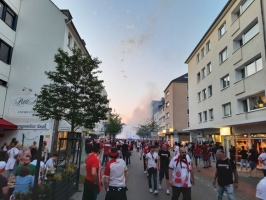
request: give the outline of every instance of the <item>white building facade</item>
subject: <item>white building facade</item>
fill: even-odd
[[[44,73],[46,71],[55,71],[54,55],[58,52],[58,47],[71,54],[71,48],[77,48],[81,49],[83,53],[88,54],[84,40],[82,40],[73,23],[71,13],[67,10],[60,10],[52,1],[48,0],[37,1],[33,0],[12,0],[12,9],[18,14],[16,27],[16,31],[8,30],[8,26],[4,32],[1,27],[6,25],[0,19],[0,37],[2,37],[2,32],[10,38],[5,40],[13,49],[11,63],[9,65],[0,61],[0,79],[5,79],[7,88],[0,86],[0,117],[18,126],[18,130],[12,130],[2,129],[2,137],[0,142],[0,146],[5,142],[9,143],[14,136],[18,141],[22,141],[22,135],[25,134],[24,143],[30,145],[34,141],[39,141],[39,136],[44,134],[44,140],[46,140],[50,149],[54,140],[53,149],[56,149],[58,145],[56,141],[60,137],[66,137],[68,132],[70,132],[70,126],[66,121],[57,122],[54,120],[41,121],[38,117],[33,116],[34,113],[32,109],[34,105],[36,98],[34,94],[39,94],[41,87],[45,84],[49,84],[49,81]],[[5,67],[10,70],[5,71],[1,69]]]
[[[249,148],[254,144],[258,150],[261,147],[266,147],[266,101],[265,92],[266,88],[265,51],[265,18],[266,5],[264,1],[256,0],[229,0],[223,9],[197,45],[186,61],[188,65],[189,85],[189,118],[190,126],[187,130],[191,131],[192,141],[203,140],[212,140],[215,142],[220,142],[228,153],[230,145],[236,146],[238,151],[242,146]]]

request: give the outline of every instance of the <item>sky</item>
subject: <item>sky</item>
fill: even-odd
[[[110,107],[122,117],[123,122],[127,124],[122,132],[125,137],[133,134],[132,127],[143,122],[146,119],[150,118],[149,113],[149,106],[152,100],[160,100],[164,95],[163,91],[172,80],[184,74],[188,71],[185,61],[218,15],[227,2],[227,0],[51,0],[61,9],[69,9],[72,15],[74,23],[81,37],[85,40],[88,51],[93,57],[97,57],[103,62],[100,66],[101,73],[98,78],[104,81],[104,85],[110,100]]]

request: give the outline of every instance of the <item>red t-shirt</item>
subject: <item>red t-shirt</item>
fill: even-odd
[[[195,156],[199,156],[201,153],[201,148],[197,147],[195,147],[194,150],[194,154]]]
[[[94,180],[92,176],[92,173],[91,172],[93,167],[97,169],[98,172],[99,168],[99,161],[95,153],[93,153],[89,155],[86,161],[86,179],[87,179],[92,182],[94,182]]]
[[[104,154],[108,154],[111,147],[110,144],[104,144]]]
[[[144,149],[144,153],[147,154],[149,151],[149,147],[145,147]]]

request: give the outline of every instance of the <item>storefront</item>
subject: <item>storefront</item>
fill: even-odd
[[[259,153],[261,148],[266,148],[266,133],[251,133],[253,134],[248,133],[246,134],[236,134],[228,136],[223,136],[223,142],[224,148],[227,154],[228,157],[229,155],[229,149],[231,145],[236,147],[236,161],[239,162],[240,162],[241,158],[241,155],[239,155],[239,151],[242,149],[242,145],[247,151],[252,147],[250,146],[255,145],[256,148]],[[261,167],[261,163],[260,162],[258,166],[259,168]]]

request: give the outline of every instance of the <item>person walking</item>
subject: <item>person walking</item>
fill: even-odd
[[[179,148],[180,154],[172,158],[169,165],[169,185],[172,186],[172,200],[177,200],[182,192],[183,198],[185,200],[191,200],[191,186],[194,185],[195,181],[194,180],[194,176],[193,165],[189,156],[188,154],[187,156],[186,149],[183,147]]]
[[[198,143],[194,148],[194,156],[196,168],[198,169],[198,172],[200,172],[200,161],[202,150],[199,146]]]
[[[170,194],[169,189],[169,172],[168,172],[170,160],[170,153],[167,149],[165,145],[162,145],[162,150],[159,151],[158,158],[158,162],[159,180],[159,187],[157,188],[161,189],[161,187],[162,181],[165,175],[166,183],[166,188],[167,188],[166,192],[168,196]]]
[[[100,191],[101,193],[101,177],[100,162],[98,158],[98,156],[100,152],[100,144],[95,142],[94,141],[91,150],[92,151],[91,153],[86,160],[86,177],[84,183],[83,197],[82,200],[96,200],[98,195]]]
[[[34,156],[37,152],[38,148],[36,144],[37,144],[35,140],[33,143],[34,144],[29,147],[30,149],[31,156],[33,159]]]
[[[106,142],[103,146],[104,151],[102,161],[102,168],[105,167],[109,159],[109,154],[108,156],[109,152],[109,151],[111,147],[111,146],[109,142]]]
[[[246,151],[244,146],[240,147],[242,148],[240,152],[239,153],[241,156],[241,161],[240,170],[237,171],[242,171],[243,165],[245,163],[246,172],[248,172],[248,159],[247,161],[248,156],[247,151]]]
[[[144,169],[144,173],[146,173],[147,171],[146,159],[144,158],[146,158],[146,154],[149,153],[150,149],[148,145],[145,143],[144,143],[142,147],[142,152],[140,158],[143,158]],[[148,177],[148,172],[147,174]]]
[[[129,146],[126,141],[125,139],[123,146],[122,144],[122,153],[123,159],[126,163],[127,166],[129,163]]]
[[[262,152],[259,157],[260,158],[258,158],[261,164],[262,164],[262,168],[264,176],[265,178],[266,176],[266,148],[262,148]]]
[[[106,195],[105,200],[127,200],[126,192],[127,190],[126,183],[128,179],[129,174],[128,171],[126,164],[124,160],[118,158],[119,154],[117,149],[112,147],[109,153],[109,157],[112,159],[107,163],[104,173],[104,182],[105,190],[107,191]]]
[[[235,200],[234,193],[234,187],[238,189],[238,175],[237,173],[235,164],[233,160],[227,158],[225,155],[224,151],[220,149],[218,149],[216,153],[217,160],[216,165],[216,170],[213,182],[213,185],[216,186],[216,182],[218,183],[216,188],[218,196],[218,200],[222,200],[224,192],[226,192],[228,197],[228,200]]]
[[[10,171],[8,172],[14,174],[14,173],[17,167],[17,162],[19,151],[20,150],[16,147],[15,147],[11,148],[11,149],[7,151],[9,157],[6,165],[5,168],[6,171]]]
[[[246,177],[250,177],[252,176],[252,172],[255,168],[256,169],[258,161],[258,159],[259,155],[257,150],[256,149],[255,145],[252,145],[252,147],[249,151],[248,153],[249,167],[250,165],[249,175]]]
[[[155,147],[154,146],[150,146],[150,152],[146,154],[146,155],[145,159],[148,173],[148,178],[149,190],[152,194],[153,191],[152,188],[151,177],[153,177],[153,183],[154,191],[154,195],[156,195],[158,194],[157,187],[157,177],[158,171],[157,173],[158,165],[158,155],[155,151]]]
[[[209,157],[209,153],[207,145],[204,143],[204,145],[202,147],[202,155],[204,166],[203,168],[209,168],[208,161]]]
[[[258,200],[265,200],[266,198],[266,188],[265,190],[266,186],[266,176],[257,184],[256,191],[256,196]]]

